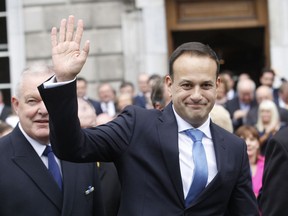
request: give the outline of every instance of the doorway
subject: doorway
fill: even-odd
[[[265,30],[262,26],[257,28],[249,28],[227,29],[208,30],[204,30],[182,31],[172,32],[172,40],[174,49],[183,43],[192,41],[196,41],[204,43],[209,45],[212,49],[216,51],[221,63],[220,70],[231,70],[236,77],[242,73],[248,73],[254,81],[258,84],[259,80],[259,76],[262,68],[265,67],[265,48],[264,46]]]
[[[268,14],[267,0],[184,0],[166,0],[167,33],[169,52],[171,54],[173,50],[181,44],[190,41],[198,41],[209,45],[217,53],[221,63],[220,69],[223,70],[227,69],[232,71],[236,77],[242,73],[248,73],[258,86],[259,78],[262,68],[270,66],[270,56]]]

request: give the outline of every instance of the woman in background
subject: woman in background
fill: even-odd
[[[262,185],[262,181],[264,166],[264,158],[260,153],[260,147],[259,134],[256,128],[252,126],[248,125],[243,125],[238,128],[235,132],[236,135],[242,138],[246,141],[247,147],[247,152],[249,160],[250,167],[251,173],[253,190],[256,197],[259,195],[259,190],[261,189]]]

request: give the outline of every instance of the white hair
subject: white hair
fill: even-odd
[[[258,111],[258,119],[256,124],[257,130],[261,132],[264,131],[264,126],[260,116],[262,114],[260,114],[262,110],[267,110],[271,111],[271,120],[269,124],[271,125],[275,125],[280,121],[279,112],[276,105],[273,101],[269,100],[264,100],[260,103]]]
[[[51,77],[54,73],[53,69],[51,66],[44,64],[34,64],[29,67],[24,69],[20,75],[19,78],[16,88],[16,95],[18,98],[21,94],[21,90],[24,82],[25,82],[25,78],[29,76],[38,76],[51,75]]]

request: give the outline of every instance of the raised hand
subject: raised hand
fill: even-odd
[[[86,41],[84,46],[82,50],[80,50],[80,45],[83,32],[83,21],[78,19],[77,28],[74,34],[74,16],[70,15],[68,19],[68,23],[66,19],[62,19],[61,21],[58,40],[57,39],[57,28],[53,27],[51,31],[52,56],[52,60],[55,72],[56,80],[59,82],[66,81],[74,79],[81,70],[87,59],[89,51],[89,41]]]

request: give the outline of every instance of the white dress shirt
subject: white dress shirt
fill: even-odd
[[[109,116],[114,117],[116,114],[116,110],[115,105],[113,101],[111,101],[107,102],[109,103],[101,102],[101,108],[103,112],[108,114]]]
[[[40,143],[33,139],[29,136],[28,135],[23,129],[20,123],[19,122],[19,127],[21,131],[25,137],[34,149],[35,151],[43,162],[44,164],[47,168],[48,170],[48,157],[43,155],[43,153],[46,147],[46,145]],[[54,156],[57,163],[60,168],[60,172],[62,176],[61,165],[60,160],[55,156]]]
[[[178,115],[173,107],[174,112],[178,126],[178,140],[179,154],[180,168],[182,180],[184,196],[186,198],[193,180],[194,174],[193,150],[193,142],[191,138],[184,133],[185,130],[193,128],[189,123],[184,120]],[[208,178],[206,186],[211,182],[218,172],[217,168],[215,152],[211,134],[210,127],[210,115],[205,123],[199,127],[197,129],[203,132],[204,136],[202,140],[206,155],[208,168]]]

